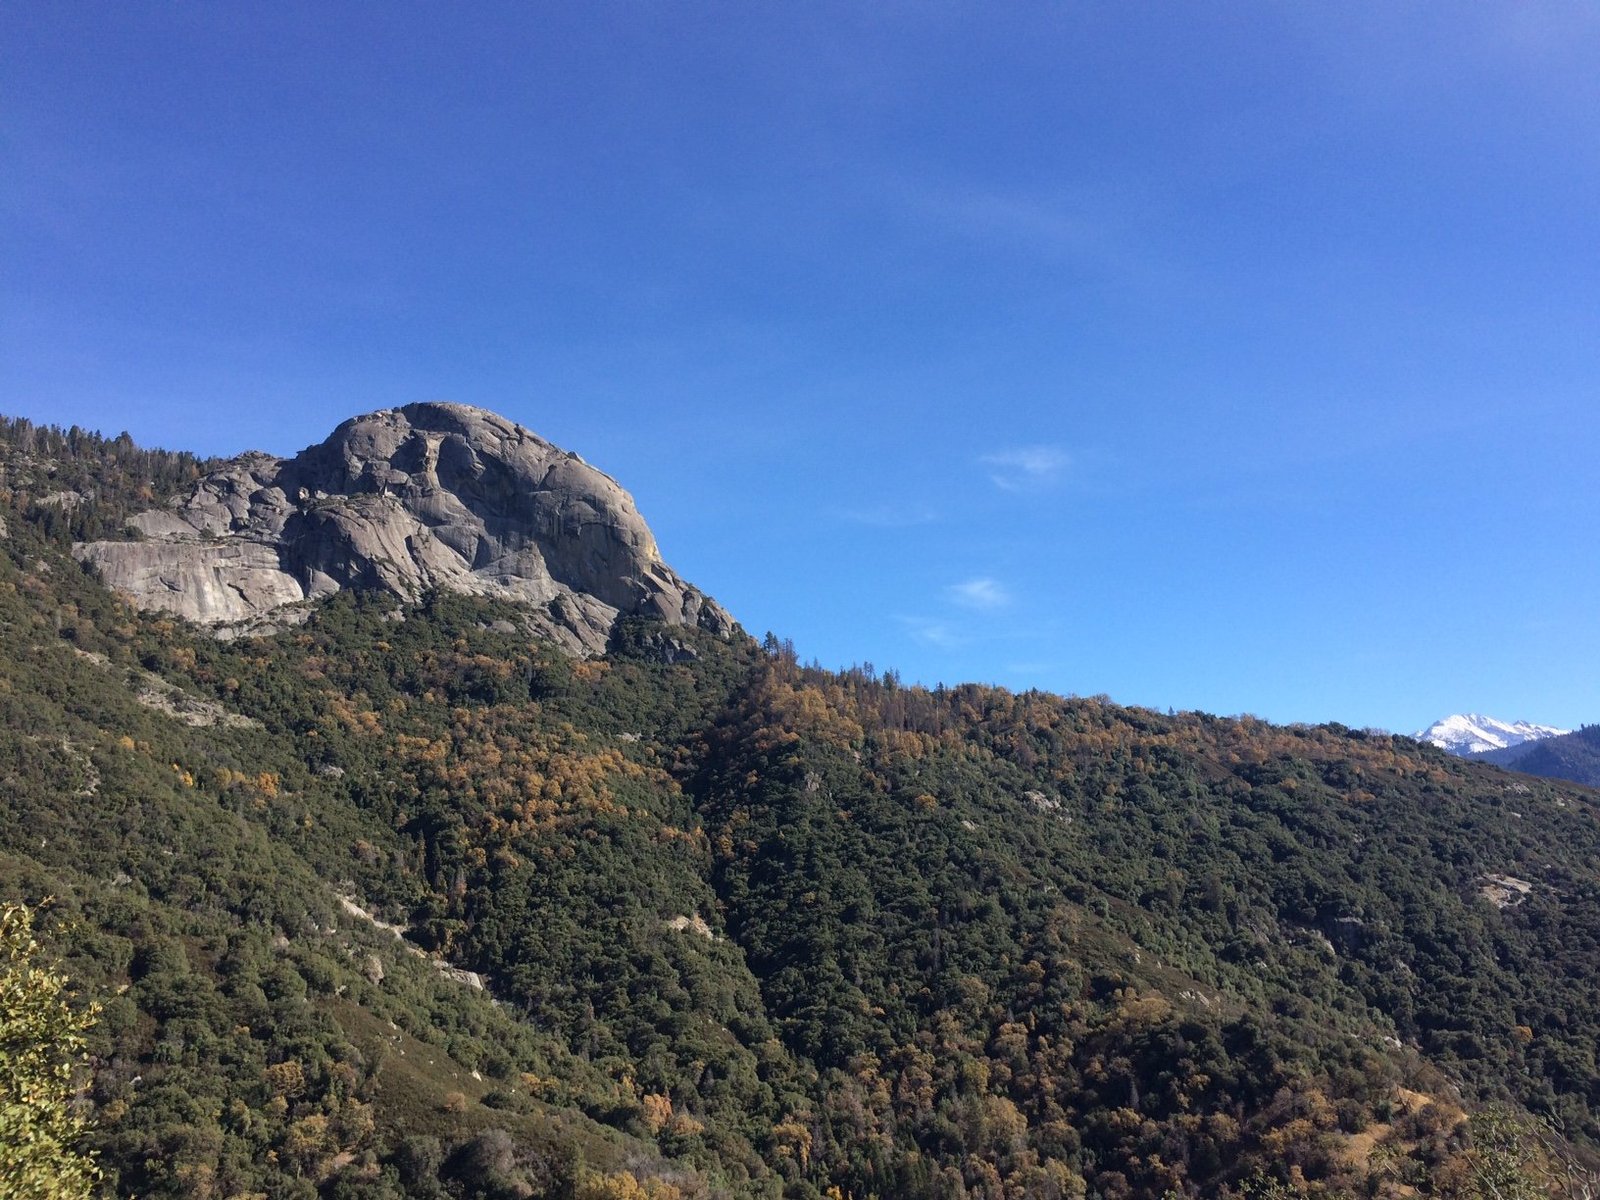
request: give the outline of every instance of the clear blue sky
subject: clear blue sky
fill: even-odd
[[[829,666],[864,660],[928,682],[980,679],[1147,704],[1411,730],[1460,709],[1561,724],[1600,721],[1600,9],[1590,3],[1065,4],[669,2],[6,4],[0,22],[0,410],[206,452],[297,451],[355,412],[437,397],[492,407],[585,456],[632,489],[669,559],[759,635],[771,628]]]

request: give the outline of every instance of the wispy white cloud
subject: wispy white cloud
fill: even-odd
[[[897,618],[912,638],[920,643],[942,649],[954,649],[964,644],[968,639],[947,621],[919,616],[902,616]]]
[[[951,585],[945,589],[947,597],[954,603],[965,608],[983,611],[991,611],[1005,607],[1011,602],[1011,595],[1003,585],[990,577],[978,577]]]
[[[964,610],[968,614],[989,614],[1011,606],[1014,597],[1002,582],[989,577],[975,577],[948,585],[939,593],[947,610],[943,616],[903,614],[895,618],[912,639],[924,645],[944,650],[954,650],[991,637],[990,623],[981,617],[965,615],[955,610]]]
[[[891,175],[878,182],[879,193],[900,215],[913,217],[935,234],[976,244],[992,252],[1016,254],[1061,264],[1105,285],[1164,296],[1193,285],[1178,275],[1169,255],[1155,252],[1138,232],[1144,216],[1142,192],[1114,184],[1047,192],[976,187],[954,180]]]
[[[1106,224],[1066,205],[1024,195],[978,190],[925,191],[921,209],[927,214],[941,220],[951,231],[982,239],[1006,238],[1037,253],[1041,251],[1104,261],[1112,252]]]
[[[1058,447],[1050,445],[1031,445],[984,455],[977,461],[989,469],[989,478],[994,485],[1004,490],[1017,492],[1043,489],[1053,484],[1071,463],[1070,457]]]

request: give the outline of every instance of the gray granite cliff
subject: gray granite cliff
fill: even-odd
[[[532,629],[582,653],[601,651],[618,615],[644,615],[727,634],[734,628],[729,614],[667,567],[627,491],[582,460],[494,413],[458,404],[421,403],[352,418],[324,441],[287,460],[253,452],[234,459],[161,507],[131,519],[142,540],[81,543],[74,553],[97,568],[104,581],[143,608],[170,612],[229,635],[285,624],[309,601],[349,588],[384,590],[407,602],[433,588],[500,597],[527,603]]]

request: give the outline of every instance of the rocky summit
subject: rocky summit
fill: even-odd
[[[734,628],[728,613],[666,566],[630,495],[615,481],[575,455],[488,411],[451,403],[420,403],[352,418],[324,441],[287,460],[253,452],[228,461],[162,507],[139,513],[128,521],[138,540],[82,542],[73,552],[141,608],[171,612],[228,636],[289,623],[312,601],[348,588],[384,590],[407,602],[432,589],[496,596],[528,604],[530,629],[581,653],[600,651],[619,615],[642,615],[725,634]]]

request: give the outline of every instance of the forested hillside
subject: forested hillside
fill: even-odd
[[[1405,739],[967,685],[926,690],[869,667],[835,673],[801,665],[787,643],[625,619],[602,657],[575,658],[522,632],[515,608],[479,598],[342,593],[274,636],[225,642],[125,605],[70,557],[73,539],[115,536],[130,513],[200,472],[197,459],[10,421],[0,428],[0,900],[43,905],[42,933],[84,996],[101,1003],[86,1094],[110,1190],[145,1197],[965,1197],[1536,1194],[1581,1166],[1600,1134],[1600,796],[1575,784],[1510,775]]]
[[[1579,729],[1558,737],[1541,740],[1483,754],[1477,757],[1519,772],[1548,778],[1575,781],[1592,787],[1600,785],[1600,725],[1587,725]]]

